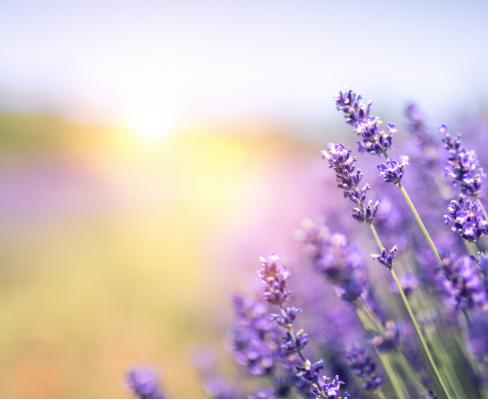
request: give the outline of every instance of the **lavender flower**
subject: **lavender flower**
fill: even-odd
[[[233,387],[223,380],[217,377],[213,377],[206,380],[203,388],[206,393],[212,397],[210,398],[218,399],[222,399],[237,398],[241,397],[235,391]]]
[[[134,393],[138,398],[145,399],[160,399],[164,398],[160,385],[158,377],[156,372],[152,369],[144,367],[138,367],[132,369],[128,371],[127,376],[127,383],[129,387]]]
[[[437,142],[430,133],[424,118],[424,112],[420,109],[418,105],[414,103],[409,103],[405,109],[405,114],[407,118],[407,130],[416,140],[416,144],[417,146],[412,155],[415,161],[415,164],[419,164],[423,167],[421,172],[428,172],[424,169],[436,166],[439,161],[439,146]]]
[[[289,271],[280,264],[279,263],[279,258],[276,254],[272,254],[267,257],[260,257],[260,262],[262,267],[259,271],[258,274],[260,281],[264,284],[265,290],[264,296],[265,300],[274,305],[282,305],[288,296],[290,291],[286,287],[286,280],[289,275]]]
[[[485,310],[477,313],[473,313],[471,317],[472,319],[472,323],[469,330],[469,345],[473,354],[477,360],[485,364],[485,366],[488,365],[488,337],[487,333],[488,329],[488,314]]]
[[[442,269],[440,279],[441,288],[445,297],[445,301],[448,306],[459,310],[463,309],[482,308],[487,304],[487,297],[485,288],[479,275],[475,260],[470,256],[464,256],[459,258],[448,257],[444,257],[442,261]]]
[[[376,374],[376,365],[367,354],[364,348],[356,344],[356,345],[349,347],[346,351],[346,357],[353,372],[357,377],[364,380],[362,386],[365,390],[374,391],[381,385],[383,381],[381,377]]]
[[[341,396],[340,390],[340,386],[346,384],[340,380],[337,374],[334,379],[324,376],[320,377],[317,384],[314,384],[313,391],[314,394],[317,399],[346,399],[348,398],[347,394]]]
[[[385,323],[383,332],[380,334],[376,334],[372,339],[372,344],[380,351],[388,351],[396,347],[400,340],[400,332],[398,326],[395,322],[396,321],[388,320]]]
[[[402,160],[400,163],[395,160],[389,160],[385,162],[378,165],[377,167],[380,174],[383,178],[385,182],[389,182],[396,185],[400,184],[404,174],[405,170],[408,165],[408,156],[402,156]]]
[[[339,297],[347,301],[354,301],[367,293],[368,287],[368,283],[366,271],[362,255],[356,247],[348,243],[344,235],[337,233],[331,233],[329,229],[320,222],[315,223],[310,220],[306,220],[302,225],[302,233],[301,238],[309,251],[315,270],[323,275],[335,286]]]
[[[382,250],[381,254],[373,254],[372,257],[373,259],[377,259],[380,263],[390,269],[393,267],[393,261],[398,251],[398,246],[394,245],[390,250],[384,249]]]
[[[247,368],[251,375],[267,375],[271,373],[275,365],[275,357],[279,349],[280,336],[269,319],[266,305],[258,301],[240,296],[234,296],[233,300],[236,317],[235,326],[231,333],[232,348],[236,362],[241,365]]]
[[[392,135],[397,132],[394,124],[388,124],[386,131],[381,129],[382,121],[377,117],[370,115],[371,101],[366,104],[361,101],[362,96],[350,90],[346,92],[340,92],[336,100],[336,109],[343,112],[347,123],[355,128],[354,132],[362,139],[357,142],[359,151],[374,154],[386,154],[392,143]]]
[[[342,111],[346,120],[346,123],[355,126],[360,122],[364,121],[369,115],[371,105],[371,101],[366,104],[361,102],[362,96],[353,92],[352,90],[349,90],[345,92],[340,92],[336,99],[336,107],[338,111]]]
[[[382,121],[377,117],[370,116],[356,125],[354,132],[363,139],[357,142],[358,146],[358,151],[362,153],[366,152],[370,154],[386,154],[392,143],[392,135],[397,132],[394,124],[387,124],[387,128],[386,131],[381,129]]]
[[[473,242],[478,240],[485,235],[488,234],[488,222],[485,218],[479,205],[470,199],[460,194],[459,201],[451,200],[448,207],[448,214],[444,216],[445,223],[450,226],[452,231],[458,234],[462,238],[468,241]]]
[[[443,142],[448,153],[448,163],[446,169],[446,174],[451,180],[453,186],[459,186],[462,194],[477,197],[481,188],[482,179],[485,174],[479,163],[475,150],[468,150],[461,144],[460,135],[454,137],[449,134],[447,125],[443,125],[439,128],[439,132],[443,135]]]
[[[367,184],[361,187],[359,185],[363,176],[361,170],[356,170],[355,164],[356,160],[352,155],[352,151],[341,144],[336,144],[330,143],[328,146],[328,151],[322,151],[323,157],[327,159],[329,163],[329,167],[335,171],[338,185],[344,192],[344,197],[348,198],[357,206],[353,208],[353,218],[361,222],[371,223],[376,215],[379,205],[379,201],[374,202],[370,200],[366,203],[366,198],[367,192],[371,187]]]
[[[418,281],[417,277],[413,274],[409,273],[407,273],[398,279],[403,290],[405,295],[408,297],[416,289],[418,285]],[[395,284],[392,284],[391,289],[393,293],[398,294],[399,294],[399,290]]]

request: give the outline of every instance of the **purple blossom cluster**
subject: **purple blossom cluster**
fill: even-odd
[[[472,200],[461,195],[459,200],[451,200],[447,209],[448,213],[444,216],[446,224],[450,226],[452,231],[458,234],[463,239],[470,242],[478,241],[479,239],[488,234],[488,221],[484,215],[480,206]]]
[[[322,152],[324,158],[328,160],[329,167],[335,171],[338,187],[343,190],[344,197],[349,199],[355,206],[352,211],[355,219],[361,222],[371,223],[376,215],[379,205],[379,201],[367,200],[367,193],[370,187],[367,183],[360,187],[363,176],[362,170],[357,170],[355,164],[357,159],[352,156],[352,151],[341,144],[336,144],[330,143],[327,151]]]
[[[460,135],[452,136],[449,132],[447,125],[441,125],[439,131],[443,136],[442,140],[448,153],[446,170],[446,174],[451,180],[453,186],[459,186],[462,194],[475,197],[479,194],[481,187],[482,179],[485,175],[483,170],[480,165],[476,152],[473,150],[468,150],[462,145]]]
[[[254,299],[236,295],[233,299],[235,318],[235,326],[231,333],[231,340],[234,357],[237,363],[245,367],[253,375],[266,375],[271,373],[275,364],[275,354],[279,349],[278,334],[273,328],[268,316],[268,310],[265,304]]]
[[[310,220],[305,220],[302,224],[302,228],[300,238],[304,244],[307,252],[317,272],[323,275],[327,280],[333,284],[339,296],[343,299],[349,301],[354,301],[360,297],[364,297],[368,289],[368,280],[365,265],[362,255],[357,247],[348,243],[345,235],[337,233],[333,233],[324,225],[319,222],[314,222]]]
[[[357,344],[356,344],[346,349],[346,357],[354,374],[363,381],[362,386],[365,390],[374,391],[382,384],[383,380],[376,372],[376,365],[367,354],[365,348]]]
[[[359,151],[377,155],[386,153],[392,144],[392,135],[397,132],[395,127],[392,123],[387,125],[386,131],[382,129],[382,122],[378,117],[370,115],[372,102],[362,103],[362,96],[350,90],[344,92],[340,92],[336,99],[336,107],[338,111],[342,111],[347,123],[354,127],[354,132],[362,139],[357,142]]]
[[[442,273],[440,276],[440,284],[445,295],[444,299],[445,303],[448,307],[452,307],[459,310],[464,309],[485,308],[487,304],[487,295],[486,288],[479,274],[475,258],[471,256],[463,256],[461,257],[447,257],[443,258],[442,267]]]

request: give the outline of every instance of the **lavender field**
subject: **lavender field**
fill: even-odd
[[[0,8],[0,134],[0,398],[488,398],[488,107],[487,4],[481,1],[454,2],[332,2],[116,1],[59,2],[22,0],[1,2]]]

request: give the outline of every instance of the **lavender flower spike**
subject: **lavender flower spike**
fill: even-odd
[[[459,201],[451,200],[448,207],[448,213],[444,217],[446,224],[451,226],[451,230],[459,235],[463,239],[471,242],[475,242],[488,233],[488,222],[485,217],[481,208],[478,204],[470,199],[460,195]]]
[[[355,126],[359,123],[363,121],[369,116],[370,109],[372,102],[365,103],[361,102],[362,96],[353,92],[352,90],[349,90],[343,93],[342,90],[336,98],[336,107],[338,111],[342,111],[346,120],[346,123]]]
[[[139,399],[160,399],[165,398],[161,390],[159,380],[156,372],[152,369],[144,367],[138,367],[130,370],[127,375],[127,383],[129,387]]]
[[[382,378],[376,374],[376,366],[367,354],[364,348],[358,345],[350,346],[346,351],[346,357],[353,372],[358,378],[361,378],[365,381],[362,385],[363,389],[373,391],[377,389],[383,382]]]
[[[392,141],[392,136],[396,131],[394,124],[388,124],[386,131],[381,128],[382,122],[377,116],[370,116],[371,102],[365,103],[361,102],[362,96],[350,90],[346,92],[340,92],[336,99],[336,109],[343,112],[347,124],[354,126],[354,131],[361,139],[358,143],[358,150],[361,152],[367,152],[371,154],[386,154],[387,150],[391,147]]]
[[[450,135],[446,125],[441,125],[439,131],[443,136],[443,142],[448,153],[448,161],[446,169],[446,174],[451,180],[453,186],[459,186],[463,195],[477,197],[481,188],[482,179],[485,174],[479,163],[475,150],[468,150],[461,144],[460,135],[454,137]]]
[[[351,149],[347,148],[342,144],[329,143],[328,150],[322,152],[323,157],[328,160],[329,167],[335,171],[337,184],[344,192],[344,197],[348,198],[357,206],[353,208],[353,218],[361,222],[371,223],[376,215],[379,205],[379,201],[374,202],[370,200],[366,203],[367,191],[371,188],[367,183],[361,187],[359,186],[361,182],[363,175],[361,170],[356,170],[356,160],[352,155]]]
[[[289,295],[289,291],[286,286],[286,281],[289,275],[289,271],[284,266],[279,263],[280,259],[276,254],[272,254],[267,257],[260,257],[261,268],[258,273],[258,277],[265,287],[265,292],[264,294],[265,300],[274,305],[282,305],[288,296]]]

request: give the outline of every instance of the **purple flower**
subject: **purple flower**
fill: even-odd
[[[423,111],[414,103],[409,103],[405,109],[405,114],[407,118],[407,129],[412,136],[416,139],[417,148],[414,150],[412,155],[415,160],[415,164],[419,165],[420,163],[423,168],[436,166],[439,161],[439,147],[438,143],[430,133],[424,119],[425,117]]]
[[[204,384],[204,391],[214,399],[222,399],[237,398],[242,397],[236,393],[232,386],[223,380],[217,377],[213,377],[206,380]]]
[[[459,310],[467,308],[483,308],[487,303],[487,297],[485,288],[478,271],[476,263],[473,257],[469,256],[464,256],[459,258],[448,257],[444,257],[442,261],[442,267],[440,279],[441,288],[445,296],[445,301],[448,306],[453,307]]]
[[[488,328],[488,314],[485,310],[477,313],[472,313],[470,317],[472,321],[469,331],[469,344],[472,351],[477,360],[478,360],[488,366],[488,334],[487,336]]]
[[[369,116],[368,118],[356,124],[354,131],[362,140],[357,142],[359,152],[366,152],[370,154],[385,154],[392,145],[392,135],[397,132],[394,124],[387,124],[387,129],[386,130],[381,129],[382,121],[377,117]]]
[[[293,323],[300,312],[303,310],[297,307],[284,307],[281,315],[279,314],[272,314],[270,315],[270,319],[275,322],[282,326],[286,326]]]
[[[282,305],[288,296],[289,295],[289,291],[286,286],[286,281],[289,275],[289,271],[284,266],[280,264],[280,259],[276,254],[272,254],[267,257],[260,257],[261,268],[258,272],[258,276],[261,282],[263,283],[265,292],[264,295],[265,300],[274,305]]]
[[[313,393],[316,399],[335,399],[348,398],[346,394],[341,396],[340,389],[341,385],[346,383],[340,380],[337,374],[334,379],[324,376],[320,377],[317,383],[313,387]]]
[[[347,123],[355,128],[354,131],[361,139],[358,143],[358,148],[360,152],[367,152],[371,154],[386,154],[387,150],[391,147],[392,141],[392,136],[396,131],[394,124],[388,124],[386,131],[381,129],[382,121],[377,117],[370,115],[371,101],[366,104],[361,101],[362,96],[350,90],[346,92],[340,92],[336,99],[336,107],[338,111],[342,111]]]
[[[372,257],[373,259],[377,259],[380,263],[390,269],[393,267],[393,261],[397,252],[398,252],[398,246],[394,245],[390,250],[383,249],[381,253],[382,254],[373,254]]]
[[[153,369],[145,367],[137,367],[128,371],[126,380],[129,387],[139,399],[160,399],[164,398],[160,385],[157,373]]]
[[[405,170],[408,165],[408,156],[402,156],[401,162],[394,160],[389,160],[385,162],[378,165],[377,167],[380,174],[383,178],[385,182],[389,182],[398,185],[401,181],[403,177]]]
[[[271,373],[275,365],[275,357],[279,350],[280,333],[274,327],[268,316],[268,311],[266,305],[250,298],[246,298],[239,296],[234,296],[233,300],[234,306],[234,311],[236,316],[234,328],[231,333],[231,341],[234,357],[237,363],[247,368],[252,375],[267,375]]]
[[[266,389],[263,389],[256,392],[255,395],[254,395],[249,398],[264,399],[274,399],[278,397],[274,388],[270,388]]]
[[[380,201],[371,201],[366,202],[366,198],[367,192],[370,188],[368,183],[361,187],[359,185],[362,179],[363,175],[360,170],[356,170],[355,164],[356,160],[352,155],[352,151],[341,144],[329,143],[327,151],[322,152],[324,158],[328,159],[329,167],[335,171],[337,184],[344,192],[344,197],[348,198],[357,206],[353,208],[353,218],[361,222],[371,223],[376,215]]]
[[[330,230],[321,223],[317,223],[307,220],[302,225],[302,240],[309,251],[315,270],[323,275],[334,285],[339,296],[343,299],[349,301],[353,301],[367,293],[368,287],[368,283],[366,271],[362,255],[356,247],[348,243],[344,235],[337,233],[331,233]]]
[[[372,339],[372,344],[380,351],[388,351],[394,348],[398,345],[400,338],[400,332],[398,326],[395,322],[391,320],[387,320],[385,323],[383,333],[375,335]]]
[[[311,384],[316,383],[320,376],[320,372],[323,370],[324,366],[323,360],[320,360],[313,363],[309,362],[309,361],[300,366],[296,366],[298,371],[297,376],[303,380]]]
[[[338,111],[342,111],[346,120],[346,123],[354,126],[368,117],[370,112],[371,102],[365,104],[361,102],[362,96],[353,92],[352,90],[349,90],[343,93],[342,90],[336,98],[336,107]]]
[[[285,356],[300,352],[304,349],[307,344],[308,344],[309,338],[308,334],[302,329],[300,329],[293,335],[289,332],[287,332],[280,347],[281,350]]]
[[[418,281],[417,277],[413,274],[409,273],[407,273],[402,276],[399,279],[400,284],[404,292],[407,297],[416,289],[418,285]],[[392,292],[398,294],[399,294],[398,287],[393,283],[391,287]]]
[[[474,150],[468,150],[461,144],[460,135],[454,137],[449,134],[447,125],[443,125],[439,128],[439,132],[443,135],[443,142],[448,153],[448,161],[446,169],[446,174],[451,180],[453,186],[459,186],[463,194],[476,197],[481,189],[482,178],[486,175],[485,174],[479,163],[477,155]]]
[[[473,242],[478,240],[485,235],[488,234],[488,222],[485,218],[481,209],[477,203],[460,195],[459,201],[451,200],[448,207],[448,214],[444,216],[445,223],[450,226],[452,231],[456,233],[465,240]]]
[[[362,385],[363,389],[371,391],[376,390],[383,382],[382,378],[376,374],[376,365],[367,354],[365,349],[357,344],[349,347],[346,351],[346,357],[350,367],[355,375],[359,378],[363,379],[365,381]]]

